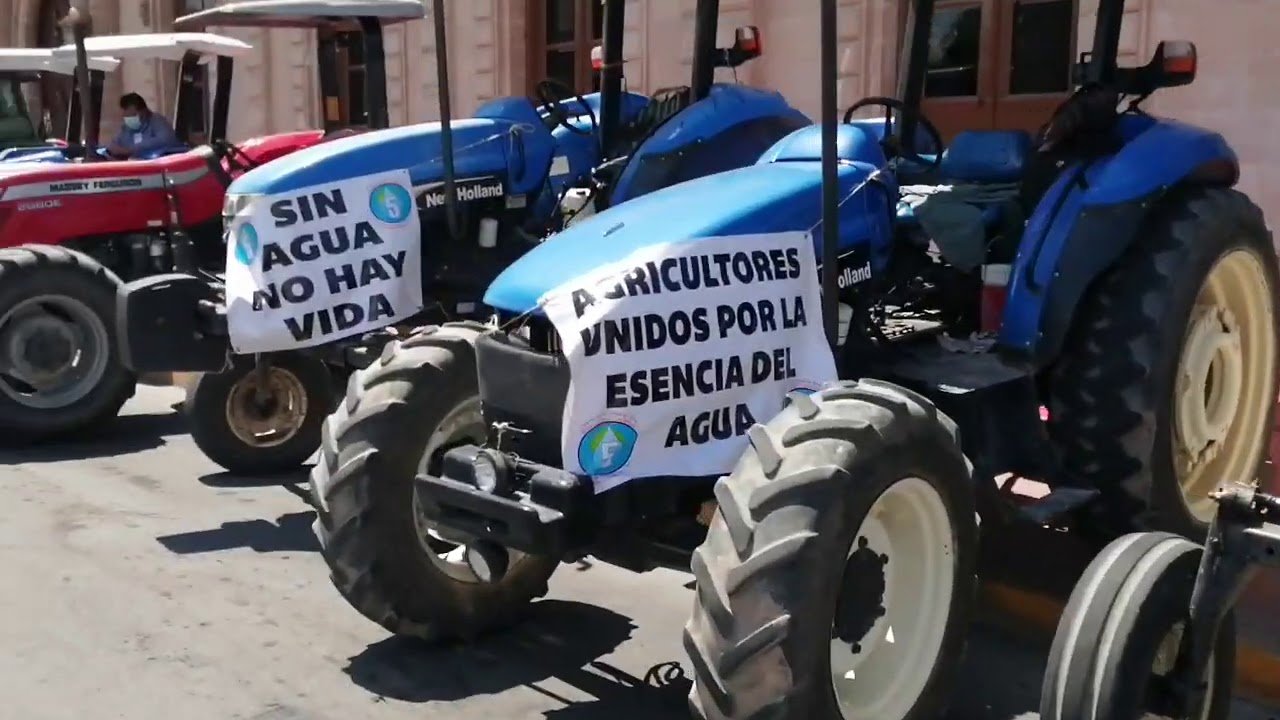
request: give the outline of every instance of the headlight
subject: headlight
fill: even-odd
[[[489,449],[480,449],[472,461],[473,481],[478,490],[491,494],[507,494],[511,488],[511,470],[505,454]]]
[[[224,225],[228,224],[233,218],[248,208],[249,205],[259,196],[255,194],[231,194],[229,193],[224,196],[224,201],[222,209],[222,218]]]

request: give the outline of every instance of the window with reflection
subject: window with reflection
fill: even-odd
[[[925,88],[925,97],[968,97],[977,95],[981,60],[982,5],[942,7],[935,10],[930,33]]]

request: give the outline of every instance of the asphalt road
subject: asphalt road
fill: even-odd
[[[600,720],[684,718],[687,690],[679,633],[693,600],[686,575],[667,571],[638,575],[601,565],[565,565],[556,573],[549,598],[537,603],[529,621],[510,633],[470,647],[430,648],[393,638],[351,610],[332,588],[310,531],[313,514],[301,498],[306,477],[259,479],[228,476],[203,457],[185,433],[181,416],[171,410],[182,394],[172,389],[141,388],[118,422],[91,442],[0,452],[0,574],[0,672],[4,717],[32,720],[80,718],[286,720],[528,718]],[[1000,631],[978,628],[973,636],[953,717],[1002,719],[1023,716],[1035,708],[1043,646]]]

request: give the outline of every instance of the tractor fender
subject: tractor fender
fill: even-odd
[[[1009,281],[1007,303],[998,340],[999,347],[1043,367],[1059,355],[1079,303],[1090,286],[1127,251],[1157,203],[1174,187],[1196,183],[1235,184],[1239,174],[1239,160],[1222,135],[1186,124],[1140,116],[1121,125],[1128,142],[1115,155],[1065,166],[1028,219]]]
[[[657,128],[633,153],[611,193],[610,204],[617,204],[679,182],[736,169],[755,162],[780,139],[798,129],[812,125],[812,121],[790,105],[780,93],[732,84],[716,84],[705,98],[695,101]]]

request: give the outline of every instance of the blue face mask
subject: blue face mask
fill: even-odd
[[[137,130],[141,128],[142,122],[141,118],[137,116],[125,116],[123,120],[126,127],[131,130]]]

